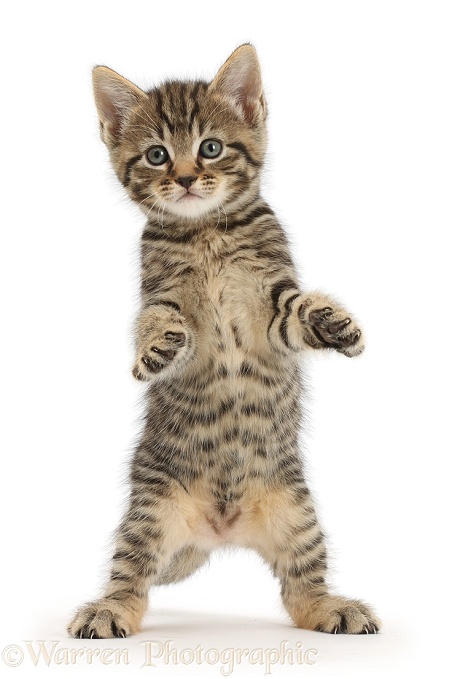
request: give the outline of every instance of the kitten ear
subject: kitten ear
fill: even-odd
[[[262,84],[261,73],[256,51],[252,45],[244,44],[235,50],[219,71],[210,85],[211,90],[217,90],[233,102],[247,123],[251,125],[266,119],[266,107]]]
[[[93,85],[95,101],[100,121],[103,141],[108,145],[114,144],[118,142],[125,121],[131,109],[141,100],[147,96],[143,91],[108,67],[98,66],[93,69]]]

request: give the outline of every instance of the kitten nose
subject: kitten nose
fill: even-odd
[[[180,177],[176,180],[178,184],[179,184],[188,190],[189,187],[195,182],[197,178],[194,176],[184,176]]]

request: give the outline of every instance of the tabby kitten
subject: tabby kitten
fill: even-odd
[[[298,445],[301,385],[299,358],[304,349],[333,349],[352,358],[364,350],[363,335],[352,316],[326,295],[301,291],[284,232],[270,207],[260,195],[260,178],[266,145],[266,108],[257,56],[252,45],[242,45],[231,55],[211,83],[170,81],[146,93],[107,67],[99,66],[93,72],[95,97],[103,140],[107,146],[114,169],[131,198],[145,211],[147,221],[142,237],[142,307],[136,326],[136,359],[132,370],[136,379],[148,382],[147,411],[142,437],[131,462],[129,506],[118,529],[109,582],[101,599],[82,606],[67,628],[71,636],[85,638],[125,637],[138,631],[147,607],[148,587],[183,580],[208,560],[210,551],[227,543],[255,549],[269,564],[280,581],[283,603],[297,626],[322,632],[357,634],[378,632],[379,621],[366,604],[331,594],[326,583],[326,552],[323,536],[305,480]]]

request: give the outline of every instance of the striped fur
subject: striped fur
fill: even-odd
[[[281,582],[282,601],[297,625],[327,632],[366,633],[378,631],[378,620],[365,604],[330,595],[325,579],[327,558],[324,539],[305,480],[299,446],[301,381],[300,352],[309,349],[332,349],[351,357],[362,352],[363,336],[355,321],[335,301],[319,293],[306,293],[301,289],[285,235],[271,208],[260,195],[259,183],[266,142],[266,108],[256,54],[250,45],[237,49],[212,82],[168,82],[146,93],[104,66],[94,69],[94,86],[102,133],[116,172],[129,195],[145,212],[147,221],[142,238],[142,309],[136,324],[137,356],[132,372],[137,379],[148,382],[147,411],[143,434],[130,466],[130,504],[118,530],[110,577],[103,598],[81,607],[68,627],[70,635],[84,637],[123,636],[137,632],[146,609],[149,586],[182,580],[207,561],[211,550],[229,543],[255,549],[265,558]],[[222,153],[214,160],[200,156],[200,143],[208,138],[222,142]],[[153,166],[146,156],[149,147],[164,147],[169,157],[161,166]]]

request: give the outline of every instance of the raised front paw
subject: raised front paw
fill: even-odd
[[[184,323],[184,319],[177,313],[171,310],[155,308],[147,310],[139,320],[137,343],[137,357],[132,370],[134,377],[139,380],[149,380],[158,375],[171,366],[175,366],[187,353],[189,342],[189,335]]]
[[[149,338],[148,346],[142,346],[132,370],[134,377],[139,380],[148,380],[160,372],[174,362],[177,356],[186,345],[187,340],[185,332],[181,332],[165,331],[161,337]]]
[[[315,348],[332,348],[349,357],[358,356],[364,349],[364,341],[363,334],[352,316],[336,304],[324,296],[317,296],[307,301],[300,309],[300,318],[307,331],[305,337],[308,344]]]

